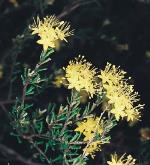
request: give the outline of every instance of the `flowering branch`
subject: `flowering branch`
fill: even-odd
[[[97,71],[97,68],[93,67],[92,63],[87,61],[84,56],[79,55],[75,60],[71,60],[68,65],[69,66],[63,68],[64,72],[64,76],[62,79],[66,88],[71,89],[71,97],[67,99],[66,105],[59,106],[55,104],[49,103],[48,107],[43,110],[37,108],[31,103],[26,103],[26,96],[34,96],[36,93],[36,89],[44,87],[40,84],[44,82],[48,82],[48,78],[43,78],[43,73],[48,69],[43,65],[50,61],[50,56],[53,52],[56,45],[56,41],[67,41],[66,37],[73,35],[73,30],[68,22],[61,21],[53,15],[54,16],[47,16],[41,21],[39,17],[29,27],[32,32],[32,35],[38,35],[39,37],[38,44],[42,45],[43,51],[40,56],[40,60],[32,71],[29,67],[24,69],[24,74],[21,76],[23,84],[22,98],[17,98],[11,113],[12,122],[12,126],[15,131],[14,135],[20,140],[22,138],[28,141],[31,145],[31,146],[37,150],[39,159],[46,162],[50,165],[56,164],[77,165],[85,165],[88,158],[88,156],[95,157],[95,153],[102,150],[102,145],[109,143],[111,138],[109,134],[111,129],[113,128],[120,119],[125,119],[128,121],[132,121],[140,118],[141,114],[140,110],[143,109],[143,105],[137,104],[139,100],[139,96],[137,92],[134,91],[133,86],[128,83],[128,79],[125,79],[125,72],[121,70],[117,67],[108,63],[106,66],[105,70]],[[85,91],[89,99],[86,106],[80,106],[81,92]],[[130,155],[124,161],[124,156],[117,160],[122,163],[126,161],[126,165],[130,163],[134,165],[135,161]],[[100,115],[94,113],[94,109],[99,108],[102,102],[106,104],[106,108],[104,108]],[[83,153],[79,152],[84,145]],[[91,105],[92,99],[96,100]],[[111,160],[116,159],[115,155]],[[108,161],[109,165],[113,165]]]

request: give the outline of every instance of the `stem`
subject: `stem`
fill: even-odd
[[[7,154],[7,157],[8,161],[13,160],[15,160],[21,162],[26,165],[41,165],[41,164],[33,162],[33,161],[30,160],[32,159],[26,159],[23,157],[18,153],[12,149],[2,144],[0,144],[0,152],[6,156]]]
[[[36,143],[35,144],[31,138],[29,141],[32,145],[33,143],[33,145],[36,149],[45,159],[49,165],[52,165],[51,161],[50,161],[43,151],[40,149]]]
[[[71,113],[72,105],[71,103],[68,109],[68,111],[67,118],[63,127],[61,131],[60,136],[62,136],[64,131],[65,131],[66,127],[67,127],[70,115]]]
[[[68,111],[66,118],[66,120],[64,124],[64,126],[61,131],[60,136],[62,136],[64,131],[65,131],[66,128],[70,119],[70,117],[71,111],[73,107],[76,103],[76,98],[74,97],[74,93],[72,89],[71,96],[71,103],[69,104]]]
[[[26,95],[26,90],[29,84],[29,80],[27,80],[23,88],[22,103],[23,106],[25,101]]]
[[[69,165],[68,161],[66,157],[66,154],[64,154],[64,158],[66,165]]]

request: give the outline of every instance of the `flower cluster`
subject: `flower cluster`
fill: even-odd
[[[74,61],[70,61],[68,66],[65,68],[64,68],[66,75],[65,73],[65,77],[68,82],[68,89],[73,89],[73,88],[77,90],[78,92],[82,91],[82,90],[87,92],[92,98],[95,93],[96,93],[98,88],[98,84],[95,81],[96,73],[97,75],[96,68],[92,67],[92,65],[91,63],[86,61],[84,57],[79,55],[77,59],[76,57]]]
[[[38,16],[37,18],[32,25],[29,26],[29,28],[33,31],[32,34],[39,34],[37,35],[41,38],[36,42],[39,44],[43,45],[44,52],[45,51],[49,48],[47,47],[55,48],[58,40],[63,40],[67,42],[66,37],[73,35],[73,30],[70,31],[70,24],[67,22],[61,21],[53,15],[54,16],[48,16],[46,17],[42,20],[38,19],[40,18]]]
[[[143,105],[139,104],[138,103],[139,99],[140,101],[138,93],[134,91],[133,86],[128,83],[128,79],[125,79],[126,72],[123,71],[118,67],[109,63],[107,63],[105,70],[102,70],[100,75],[99,76],[100,80],[101,79],[103,87],[104,88],[106,92],[106,96],[108,100],[109,105],[111,105],[111,108],[110,113],[111,113],[115,116],[116,120],[119,120],[121,118],[126,118],[128,122],[129,121],[132,121],[137,120],[141,117],[140,110],[143,109]]]
[[[87,117],[84,121],[80,122],[77,124],[79,126],[74,130],[81,133],[85,136],[84,137],[83,141],[88,143],[87,144],[87,145],[83,150],[86,156],[91,155],[92,159],[95,155],[93,154],[97,151],[100,151],[101,149],[101,144],[104,144],[104,142],[99,139],[95,138],[98,137],[99,137],[103,134],[104,130],[103,129],[104,125],[104,121],[100,118],[98,117],[94,118],[93,116],[88,116],[90,117]]]
[[[135,159],[130,155],[128,155],[125,159],[125,154],[120,157],[117,157],[119,156],[115,153],[116,154],[111,155],[111,161],[107,161],[108,165],[135,165],[136,159]]]
[[[37,34],[40,39],[36,42],[42,45],[45,52],[42,52],[39,63],[36,65],[34,70],[29,69],[25,69],[24,75],[22,77],[24,87],[23,90],[23,99],[19,100],[17,99],[16,104],[12,112],[12,117],[14,117],[14,122],[13,126],[16,131],[20,133],[19,136],[22,136],[25,140],[24,135],[28,135],[30,137],[30,131],[29,133],[30,126],[33,122],[33,131],[31,131],[31,137],[33,132],[37,132],[39,134],[45,135],[40,138],[44,140],[39,143],[45,145],[40,147],[40,149],[34,145],[40,152],[49,165],[51,162],[51,158],[47,157],[48,152],[46,151],[51,144],[53,144],[52,150],[56,151],[61,156],[56,157],[52,162],[62,161],[62,164],[70,163],[75,164],[85,164],[84,158],[88,156],[94,157],[96,151],[101,151],[103,144],[109,143],[110,139],[109,132],[116,124],[116,120],[125,119],[131,122],[138,121],[141,116],[141,110],[145,106],[138,103],[140,99],[138,93],[134,91],[134,86],[127,81],[131,78],[126,79],[126,72],[122,70],[114,65],[107,63],[105,69],[98,72],[96,68],[82,56],[79,55],[76,59],[70,61],[67,67],[63,68],[63,71],[56,75],[53,82],[54,86],[59,88],[63,85],[67,86],[68,89],[72,89],[76,91],[80,94],[80,103],[76,93],[72,91],[71,99],[67,99],[68,104],[65,106],[60,105],[59,112],[53,105],[49,104],[48,109],[48,112],[52,112],[47,116],[45,113],[47,109],[35,113],[35,122],[30,121],[30,115],[25,111],[33,105],[27,103],[26,105],[24,96],[34,94],[34,86],[43,87],[39,83],[43,81],[48,82],[48,79],[44,79],[40,73],[47,69],[41,66],[50,60],[49,55],[54,51],[47,51],[48,48],[55,48],[55,50],[59,49],[61,40],[67,42],[66,37],[73,35],[73,30],[70,30],[70,24],[67,22],[61,21],[53,15],[51,16],[47,16],[41,20],[38,16],[33,24],[28,27],[32,30],[32,35]],[[119,157],[116,153],[111,156],[111,160],[106,162],[109,165],[135,165],[136,161],[131,155],[127,155],[125,154]],[[103,116],[106,111],[102,112],[100,117],[95,117],[92,113],[102,102],[102,101],[108,105],[108,117]],[[80,104],[82,102],[86,102],[88,97],[92,98],[95,94],[97,97],[91,105],[90,101],[80,115]],[[150,132],[149,128],[144,128],[140,130],[142,140],[150,140]],[[44,126],[43,130],[43,120],[46,121],[47,126],[51,132],[49,132],[53,137],[47,141],[48,137]],[[78,149],[80,144],[86,145],[84,146],[82,155],[78,156]],[[72,125],[78,120],[77,126],[74,130],[74,134],[73,136]],[[0,79],[3,75],[3,68],[0,64]],[[40,132],[37,131],[38,122],[41,125]],[[15,4],[18,0],[9,0]],[[46,3],[53,3],[54,0]],[[38,144],[35,137],[35,144]],[[43,112],[44,116],[40,116]],[[78,158],[74,158],[76,154]],[[57,145],[61,146],[59,149]],[[82,140],[79,139],[83,136]],[[84,119],[81,121],[78,119]],[[20,127],[22,131],[19,131]],[[25,139],[30,140],[30,138]]]
[[[79,132],[81,133],[85,136],[83,140],[86,141],[87,141],[95,137],[95,133],[94,131],[96,128],[96,133],[100,135],[103,133],[103,120],[99,120],[101,119],[98,117],[94,118],[92,115],[92,117],[90,116],[88,117],[84,120],[85,121],[79,122],[77,125],[79,126],[74,130]]]
[[[85,157],[86,156],[90,155],[94,160],[95,154],[95,152],[100,151],[101,151],[101,145],[104,144],[101,140],[96,140],[94,141],[90,141],[84,149],[83,148],[83,153],[85,153]]]

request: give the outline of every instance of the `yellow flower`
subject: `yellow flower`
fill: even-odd
[[[105,142],[95,138],[98,136],[99,138],[103,133],[104,121],[98,117],[94,118],[93,116],[91,116],[87,117],[83,122],[79,122],[77,125],[79,126],[74,130],[81,133],[85,136],[84,137],[83,141],[88,143],[87,144],[87,145],[83,150],[85,154],[85,156],[91,155],[92,158],[94,158],[95,154],[93,154],[97,151],[100,151],[101,149],[101,145],[105,143]]]
[[[140,101],[138,93],[134,91],[133,85],[131,85],[127,82],[130,78],[130,77],[127,79],[125,78],[126,74],[126,72],[125,72],[118,67],[109,63],[107,63],[105,70],[102,70],[100,75],[99,76],[100,80],[101,78],[103,88],[106,92],[106,97],[108,101],[108,105],[109,103],[111,106],[110,114],[111,113],[115,116],[116,120],[119,120],[121,118],[126,118],[128,122],[129,121],[133,121],[138,120],[141,116],[140,110],[143,109],[144,105],[138,104],[139,99]]]
[[[29,27],[32,31],[32,35],[36,34],[41,38],[36,42],[39,44],[43,45],[43,48],[45,52],[48,48],[48,47],[55,48],[56,46],[57,40],[62,40],[67,41],[66,38],[67,37],[73,35],[73,31],[70,31],[70,26],[68,22],[61,21],[53,15],[54,16],[47,16],[42,20],[40,20],[38,16],[36,20],[35,19],[33,25],[30,25]]]
[[[95,78],[97,73],[95,68],[94,67],[93,68],[91,63],[86,61],[83,56],[78,55],[80,56],[73,61],[70,61],[68,66],[65,68],[64,69],[66,74],[65,77],[68,82],[68,89],[76,89],[79,93],[82,90],[86,91],[92,98],[94,94],[95,94],[98,88],[96,87],[98,86],[96,82],[95,83]]]
[[[119,156],[115,153],[116,154],[111,155],[111,161],[107,161],[108,165],[135,165],[136,159],[135,159],[130,155],[128,155],[125,159],[125,154],[120,157],[117,157]]]
[[[55,30],[57,35],[60,40],[65,40],[66,42],[68,41],[64,38],[69,36],[70,36],[70,34],[71,36],[73,31],[69,31],[70,27],[71,27],[69,23],[67,22],[61,21],[58,26],[57,26]]]
[[[79,132],[81,133],[85,136],[83,140],[86,141],[88,141],[95,137],[95,131],[96,133],[96,134],[101,135],[103,132],[103,120],[99,120],[101,119],[97,117],[96,118],[92,117],[94,116],[90,117],[91,116],[87,117],[84,121],[80,122],[77,124],[79,126],[74,130]]]
[[[96,151],[101,151],[101,144],[104,144],[99,140],[95,140],[97,141],[92,142],[86,147],[82,150],[85,152],[85,156],[86,156],[90,155],[94,160],[95,154]]]

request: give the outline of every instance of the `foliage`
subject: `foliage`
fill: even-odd
[[[38,153],[37,156],[41,161],[46,161],[49,165],[56,164],[86,164],[89,154],[93,159],[96,151],[101,151],[104,144],[110,142],[110,131],[116,124],[117,116],[110,113],[112,107],[104,109],[99,116],[92,112],[102,103],[107,101],[111,106],[111,99],[106,97],[110,92],[104,85],[109,81],[108,85],[114,86],[120,84],[122,85],[122,88],[126,87],[133,91],[133,86],[123,82],[125,71],[116,70],[111,76],[110,78],[108,66],[106,68],[107,72],[100,77],[99,81],[95,69],[90,62],[89,64],[83,57],[74,63],[72,61],[69,63],[70,67],[67,67],[64,79],[66,79],[66,87],[70,89],[69,83],[72,82],[70,98],[67,98],[67,104],[59,106],[56,104],[49,103],[48,107],[44,109],[39,108],[34,106],[32,102],[26,102],[26,98],[30,96],[34,97],[36,95],[36,91],[43,86],[42,84],[48,80],[44,74],[47,69],[45,65],[47,63],[51,60],[51,55],[54,51],[53,48],[48,48],[53,46],[50,45],[42,48],[44,49],[40,56],[39,60],[34,69],[25,68],[22,77],[21,75],[23,86],[22,97],[16,99],[16,103],[11,112],[11,124],[15,132],[15,136],[20,140],[21,138],[27,140],[32,148],[36,149]],[[57,23],[56,18],[52,16],[45,18],[46,24],[46,34],[43,28],[39,28],[45,24],[38,21],[38,27],[34,27],[37,34],[40,33],[44,39],[46,35],[53,35],[53,31],[49,31],[56,23],[54,31],[56,29],[61,31],[63,26],[61,22]],[[96,90],[92,94],[92,98],[95,94],[95,100],[92,104],[90,99],[87,104],[84,108],[80,108],[80,91],[84,91],[87,92],[90,98],[91,93],[89,89],[93,90],[93,84],[100,84],[95,86]],[[123,96],[130,101],[131,106],[128,107],[128,111],[136,111],[133,106],[134,101],[135,101],[133,96],[130,100],[130,96]],[[54,42],[56,41],[50,37],[46,38],[46,42]],[[119,110],[118,113],[122,113],[122,106],[117,105]],[[74,130],[76,123],[79,126]],[[80,151],[84,145],[83,152]],[[63,23],[65,28],[67,23]],[[115,91],[111,91],[115,96]],[[103,117],[106,112],[107,117]],[[82,138],[82,133],[86,137]],[[64,29],[64,34],[67,32]],[[133,115],[132,120],[135,119]],[[116,78],[117,75],[120,78]]]
[[[81,141],[81,134],[73,131],[73,128],[77,122],[83,120],[87,116],[89,116],[92,112],[102,101],[102,97],[98,96],[98,97],[94,103],[89,103],[84,109],[80,108],[80,96],[78,92],[73,89],[71,95],[70,99],[67,99],[67,105],[63,106],[63,105],[59,106],[51,103],[48,105],[47,109],[41,109],[37,108],[35,109],[32,103],[26,103],[26,97],[30,96],[34,97],[38,88],[41,88],[43,82],[48,80],[42,74],[46,69],[43,65],[49,61],[50,61],[50,57],[53,52],[53,49],[49,49],[45,52],[42,52],[39,62],[32,71],[30,68],[25,68],[24,73],[21,77],[22,77],[23,86],[23,93],[21,98],[17,98],[16,103],[12,110],[11,114],[11,118],[12,122],[11,123],[15,132],[11,135],[15,135],[18,139],[22,138],[28,141],[33,148],[36,148],[39,153],[38,155],[41,160],[42,161],[46,160],[49,164],[59,163],[63,162],[63,164],[81,164],[85,164],[85,160],[87,159],[84,155],[80,154],[81,145],[86,143]],[[109,133],[110,130],[115,124],[111,118],[106,122],[105,133],[99,137],[105,141],[109,141],[109,135],[106,139],[106,133]]]
[[[91,0],[29,0],[25,1],[19,0],[11,0],[6,1],[2,0],[0,3],[1,15],[0,20],[1,24],[0,37],[1,35],[0,47],[2,51],[0,59],[0,85],[1,89],[0,104],[1,111],[0,115],[1,119],[0,125],[1,131],[0,158],[0,165],[3,160],[2,155],[13,164],[17,160],[28,165],[33,164],[37,161],[43,164],[89,164],[95,162],[95,164],[107,164],[111,154],[115,151],[120,159],[123,153],[132,154],[137,158],[136,163],[145,164],[149,161],[149,132],[142,135],[141,146],[137,145],[139,137],[137,133],[142,124],[148,125],[148,111],[141,111],[145,105],[139,103],[139,95],[134,88],[140,88],[142,98],[146,104],[145,108],[149,110],[149,78],[147,77],[149,68],[149,27],[148,23],[149,9],[149,0],[135,0],[117,1]],[[48,18],[54,18],[48,15],[56,13],[58,21],[56,26],[48,26]],[[69,26],[69,34],[73,34],[70,29],[70,25],[75,28],[74,36],[68,39],[67,31]],[[84,59],[77,57],[66,65],[70,59],[73,59],[75,54],[85,54]],[[97,69],[102,67],[108,60],[110,68],[106,65],[105,69]],[[16,152],[14,152],[5,146],[12,146]],[[23,155],[24,159],[20,159],[19,153]],[[28,149],[24,153],[22,146]],[[135,79],[137,86],[132,86]],[[129,73],[133,78],[127,78]],[[67,25],[67,20],[72,21]],[[41,49],[44,49],[39,57]],[[129,72],[125,73],[121,68]],[[12,125],[9,127],[9,120]],[[131,127],[125,122],[128,121]],[[36,46],[36,41],[40,45]],[[10,131],[13,137],[9,135]],[[65,17],[64,21],[60,20]],[[19,142],[17,145],[16,138]],[[108,68],[108,72],[104,73]],[[130,136],[131,129],[133,131]],[[36,18],[33,23],[33,18]],[[62,42],[63,40],[69,43]],[[138,123],[135,127],[132,126]]]

